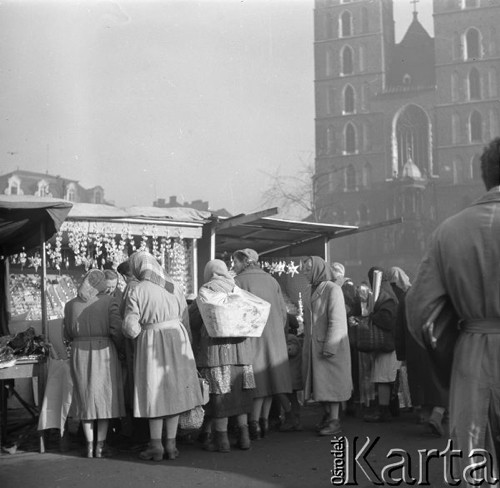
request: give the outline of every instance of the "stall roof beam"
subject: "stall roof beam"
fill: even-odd
[[[277,207],[273,207],[262,211],[244,215],[239,215],[228,219],[221,222],[217,223],[216,230],[219,231],[226,229],[243,225],[250,223],[262,218],[267,217],[271,215],[275,215],[279,212]]]

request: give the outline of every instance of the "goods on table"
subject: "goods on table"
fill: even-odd
[[[41,276],[34,274],[10,274],[10,281],[11,314],[14,320],[41,320],[42,315],[41,304]],[[64,307],[65,303],[76,296],[76,286],[70,276],[66,275],[48,275],[46,289],[47,315],[49,319],[62,318],[64,313]]]
[[[197,298],[197,302],[200,312],[209,335],[212,337],[260,337],[268,318],[270,310],[270,304],[266,301],[236,286],[232,293],[227,293],[214,292],[206,288],[202,288]]]

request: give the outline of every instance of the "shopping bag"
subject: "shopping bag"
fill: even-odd
[[[367,353],[372,352],[391,352],[395,350],[395,344],[393,335],[389,332],[381,329],[375,325],[373,323],[370,316],[360,318],[356,327],[356,337],[355,344],[358,351]]]

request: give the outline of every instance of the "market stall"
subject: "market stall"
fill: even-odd
[[[10,332],[9,322],[11,317],[9,295],[9,256],[39,247],[42,258],[39,265],[41,271],[40,302],[40,316],[42,332],[46,330],[47,319],[45,303],[46,281],[45,243],[57,232],[72,206],[69,202],[56,199],[25,196],[0,196],[0,272],[2,277],[0,281],[0,329],[2,337],[9,336]],[[45,355],[16,355],[12,358],[6,357],[0,363],[0,383],[0,453],[2,443],[5,439],[5,434],[7,423],[7,389],[16,395],[32,416],[36,418],[36,414],[14,389],[13,380],[22,378],[37,379],[39,399],[43,394],[43,390],[45,371]],[[23,347],[34,337],[32,333],[22,337],[20,352],[27,352]],[[12,351],[16,352],[13,339],[9,341],[4,349],[10,355]]]

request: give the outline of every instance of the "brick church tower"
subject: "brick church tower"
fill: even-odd
[[[430,234],[441,221],[463,208],[483,193],[477,158],[484,145],[499,133],[500,109],[498,86],[500,71],[500,32],[495,22],[500,16],[500,3],[493,0],[433,0],[435,38],[431,37],[419,21],[415,1],[408,3],[408,8],[414,8],[413,19],[401,41],[396,44],[392,0],[315,0],[315,56],[316,154],[314,184],[315,203],[321,220],[364,226],[399,217],[403,217],[403,223],[332,241],[331,258],[346,265],[348,275],[358,280],[366,279],[366,272],[373,265],[400,266],[413,276]]]

